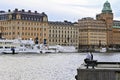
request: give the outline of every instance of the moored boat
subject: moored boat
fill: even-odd
[[[32,39],[28,40],[15,39],[13,40],[1,39],[0,42],[0,53],[6,53],[6,54],[10,53],[10,54],[14,52],[10,49],[14,48],[16,54],[17,53],[52,53],[56,52],[56,51],[49,48],[45,45],[43,44],[35,44],[33,40]]]
[[[26,40],[16,39],[12,40],[2,39],[0,41],[0,53],[12,53],[14,52],[10,49],[13,48],[14,48],[16,54],[17,53],[56,53],[60,52],[65,53],[63,52],[68,53],[77,52],[77,48],[76,50],[74,46],[59,46],[61,45],[50,46],[43,44],[35,44],[35,43],[32,39]]]
[[[104,53],[108,51],[107,50],[104,46],[104,48],[101,48],[95,49],[95,53],[96,52]]]
[[[78,50],[73,46],[64,46],[57,45],[53,46],[49,46],[52,47],[58,52],[67,53],[71,53],[78,52]]]

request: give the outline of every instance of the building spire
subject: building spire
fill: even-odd
[[[109,4],[108,0],[106,0],[106,1],[103,6],[102,13],[112,13],[112,11],[110,3]]]

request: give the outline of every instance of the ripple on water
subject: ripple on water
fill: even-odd
[[[0,55],[0,80],[75,80],[75,75],[77,74],[77,70],[76,69],[82,64],[84,59],[86,55],[86,53],[82,54],[78,53],[61,53],[57,54],[20,54],[10,55],[12,54],[4,55]],[[120,54],[94,54],[93,52],[94,58],[95,59],[97,59],[99,61],[120,61],[120,57],[119,59]]]

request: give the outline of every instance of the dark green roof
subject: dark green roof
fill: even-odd
[[[113,23],[113,28],[120,28],[120,21],[118,20],[114,20]]]
[[[102,13],[112,13],[112,11],[110,3],[107,1],[106,1],[103,6]]]
[[[113,28],[120,28],[120,26],[113,26]]]

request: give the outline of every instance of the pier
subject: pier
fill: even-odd
[[[76,80],[120,80],[120,62],[98,62],[92,61],[94,62],[90,64],[92,65],[88,64],[87,66],[83,65],[80,66],[77,70],[77,75],[75,76]],[[94,65],[94,69],[93,67]]]

